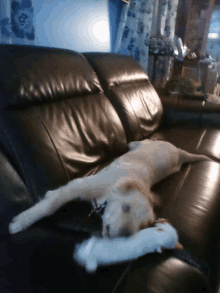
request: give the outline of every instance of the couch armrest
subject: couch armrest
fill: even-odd
[[[214,104],[206,101],[189,99],[181,99],[170,97],[164,96],[160,96],[164,111],[163,123],[166,125],[179,124],[192,124],[197,125],[216,126],[220,126],[220,104]]]
[[[200,124],[200,120],[201,112],[204,106],[205,102],[206,101],[196,100],[192,100],[175,98],[167,96],[160,95],[161,100],[163,107],[164,112],[162,124],[166,126],[170,125],[183,124],[187,124],[191,125],[193,123],[194,125],[198,125]]]
[[[208,102],[205,102],[203,109],[201,111],[200,121],[200,125],[213,126],[220,126],[220,104],[216,104]]]

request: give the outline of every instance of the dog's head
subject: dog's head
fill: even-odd
[[[145,228],[153,226],[155,219],[154,207],[160,204],[159,199],[154,195],[151,192],[142,182],[135,180],[121,180],[124,182],[120,182],[111,194],[108,196],[109,200],[104,213],[102,217],[103,221],[103,225],[102,236],[107,238],[111,238],[121,236],[129,236]]]

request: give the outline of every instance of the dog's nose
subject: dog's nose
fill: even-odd
[[[122,228],[120,232],[120,236],[123,237],[127,237],[131,236],[132,233],[131,233],[130,229],[126,228]]]

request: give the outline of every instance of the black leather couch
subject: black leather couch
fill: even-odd
[[[142,292],[218,292],[220,264],[219,243],[220,208],[220,124],[219,108],[202,101],[178,101],[159,96],[149,81],[147,76],[133,58],[110,53],[88,53],[82,54],[69,50],[30,46],[0,45],[0,206],[1,228],[0,257],[1,269],[0,292],[48,292]],[[181,243],[188,252],[209,266],[209,273],[177,257],[170,251],[166,251],[162,254],[149,254],[134,261],[99,268],[95,274],[89,274],[73,260],[74,246],[93,235],[100,235],[101,227],[100,218],[89,219],[88,215],[91,210],[91,203],[73,202],[66,205],[52,216],[40,221],[25,231],[10,236],[8,232],[8,225],[13,217],[43,197],[46,191],[55,189],[75,178],[97,173],[114,159],[127,151],[128,142],[147,138],[164,140],[193,153],[200,153],[210,156],[213,160],[184,165],[178,173],[167,178],[152,188],[161,196],[162,205],[157,211],[159,217],[168,219],[178,231]]]

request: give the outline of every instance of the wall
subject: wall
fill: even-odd
[[[119,10],[121,0],[50,0],[32,0],[34,9],[35,33],[36,37],[35,42],[36,45],[71,49],[81,52],[96,51],[109,52],[113,51],[116,32],[120,9]]]

